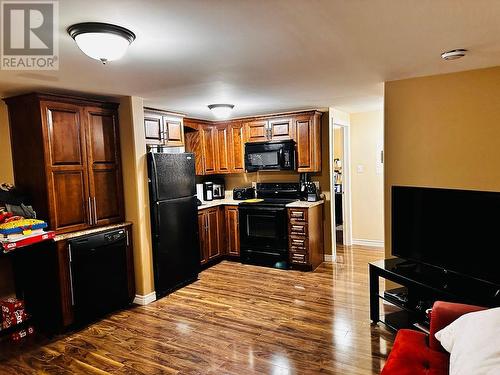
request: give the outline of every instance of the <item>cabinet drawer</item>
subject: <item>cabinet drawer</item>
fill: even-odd
[[[290,255],[290,259],[292,263],[301,264],[307,264],[308,262],[308,258],[306,253],[291,253]]]
[[[305,222],[307,219],[307,210],[303,209],[289,209],[289,217],[291,221],[301,222]]]
[[[306,236],[307,234],[307,224],[294,223],[290,223],[289,230],[290,230],[290,234],[298,235],[302,235]]]
[[[304,249],[302,250],[305,251],[307,247],[307,240],[305,237],[295,236],[290,236],[289,242],[290,244],[290,248]]]

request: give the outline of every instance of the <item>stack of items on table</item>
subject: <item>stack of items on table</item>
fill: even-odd
[[[51,231],[43,231],[48,226],[44,221],[36,219],[36,214],[32,207],[24,204],[24,199],[15,189],[13,185],[5,184],[0,184],[0,245],[6,253],[16,248],[53,238],[55,233]]]
[[[25,311],[24,301],[13,298],[9,298],[4,300],[0,301],[0,304],[2,312],[2,329],[8,329],[15,326],[25,322],[28,320],[28,316]],[[17,341],[34,333],[34,329],[31,325],[20,329],[16,331],[11,334],[11,338],[13,341]]]

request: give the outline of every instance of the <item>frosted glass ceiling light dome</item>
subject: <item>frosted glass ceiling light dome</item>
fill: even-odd
[[[208,107],[212,112],[216,118],[221,119],[226,119],[230,117],[232,109],[234,108],[234,105],[230,104],[210,104],[212,105],[208,105]]]
[[[105,64],[109,61],[119,60],[125,54],[128,47],[136,38],[135,34],[129,30],[120,26],[105,23],[89,22],[72,25],[67,29],[69,35],[74,39],[80,50],[90,57],[100,61]]]

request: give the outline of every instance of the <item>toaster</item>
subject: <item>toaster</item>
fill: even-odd
[[[234,188],[233,191],[233,199],[236,200],[243,200],[255,198],[255,189],[252,187],[241,187],[239,188]]]

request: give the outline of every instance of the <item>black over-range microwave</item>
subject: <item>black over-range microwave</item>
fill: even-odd
[[[263,170],[296,170],[295,142],[292,140],[284,140],[280,141],[258,142],[245,144],[245,168],[247,172],[253,172]]]

